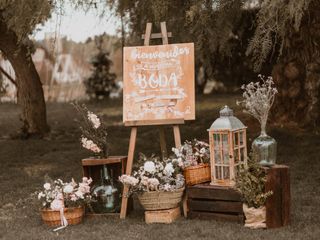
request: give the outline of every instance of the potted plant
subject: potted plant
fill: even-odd
[[[180,165],[183,169],[186,185],[193,185],[210,181],[211,179],[209,161],[210,163],[210,151],[209,144],[205,143],[205,142],[195,139],[191,141],[187,141],[179,148],[172,148],[176,159]]]
[[[154,155],[147,157],[143,154],[140,154],[139,158],[138,165],[132,175],[133,176],[126,175],[122,175],[119,179],[122,183],[129,186],[129,194],[136,193],[141,204],[145,210],[161,210],[174,208],[178,206],[182,199],[185,183],[181,167],[176,159],[169,158],[161,160]]]
[[[252,82],[247,85],[243,85],[242,88],[244,91],[243,95],[244,101],[238,101],[237,104],[244,106],[245,109],[244,112],[248,113],[258,120],[261,125],[261,131],[260,135],[254,140],[252,144],[253,156],[261,165],[266,166],[270,166],[274,165],[276,161],[276,157],[277,145],[276,140],[266,134],[266,126],[270,110],[273,104],[277,90],[274,86],[273,88],[274,83],[271,77],[266,78],[262,75],[258,75],[261,82],[252,83]]]
[[[272,191],[266,192],[265,191],[266,174],[262,167],[255,161],[248,157],[248,165],[240,167],[239,171],[236,178],[236,187],[240,192],[242,196],[244,204],[243,205],[243,210],[246,218],[245,223],[245,227],[254,228],[266,228],[266,222],[265,224],[266,216],[266,212],[265,203],[267,199],[272,193]]]
[[[85,204],[90,202],[91,198],[90,191],[90,184],[93,179],[84,177],[80,183],[76,183],[72,178],[72,182],[64,182],[60,179],[54,180],[54,181],[49,179],[43,186],[43,190],[38,193],[38,198],[42,204],[41,213],[42,219],[47,225],[52,226],[60,226],[65,227],[68,225],[73,225],[81,223],[84,215],[84,208]]]

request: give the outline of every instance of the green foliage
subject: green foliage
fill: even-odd
[[[109,53],[104,51],[102,48],[102,44],[103,38],[101,37],[97,39],[98,54],[92,58],[91,63],[93,67],[93,71],[90,77],[85,80],[86,91],[91,99],[100,99],[105,97],[109,97],[109,96],[112,91],[117,89],[116,81],[116,76],[114,73],[110,73],[110,69],[112,64],[112,62],[109,57]]]
[[[6,23],[7,28],[11,30],[16,34],[18,42],[22,42],[23,40],[27,39],[29,34],[33,32],[38,24],[44,23],[50,16],[53,9],[54,9],[55,5],[58,0],[51,1],[47,0],[0,0],[0,20]]]
[[[248,158],[248,166],[242,166],[239,171],[236,180],[236,188],[241,192],[243,199],[244,203],[245,203],[250,207],[258,208],[264,205],[267,198],[271,195],[273,191],[265,192],[265,188],[266,176],[265,172],[262,168],[257,162],[250,158]]]
[[[251,40],[247,50],[247,54],[250,54],[254,63],[254,70],[259,71],[262,65],[268,58],[276,53],[276,46],[279,45],[278,56],[279,58],[283,53],[283,51],[286,47],[287,38],[290,32],[299,32],[303,17],[309,12],[309,6],[311,2],[315,2],[318,0],[297,0],[293,1],[281,0],[266,0],[262,2],[261,7],[257,15],[257,27],[254,36]]]

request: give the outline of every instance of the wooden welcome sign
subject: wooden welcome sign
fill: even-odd
[[[194,76],[194,43],[174,44],[168,44],[168,37],[172,36],[172,32],[167,32],[165,22],[160,22],[161,33],[151,33],[152,27],[152,23],[147,23],[145,34],[141,37],[144,39],[144,46],[130,47],[124,47],[124,63],[123,80],[124,84],[123,93],[123,120],[126,126],[131,126],[131,130],[128,153],[128,157],[126,169],[126,174],[131,175],[133,163],[138,127],[146,125],[158,125],[160,137],[160,145],[163,156],[167,156],[167,150],[164,130],[163,125],[172,125],[173,129],[174,139],[176,148],[181,147],[181,141],[179,125],[184,123],[185,120],[191,120],[195,119],[195,99]],[[126,218],[129,188],[126,184],[123,189],[120,218]],[[149,46],[150,39],[155,39],[162,38],[163,45]],[[187,212],[186,199],[183,199],[183,206],[185,217]]]
[[[124,67],[123,110],[123,122],[129,122],[182,119],[187,120],[195,120],[195,98],[194,75],[194,43],[183,43],[181,44],[173,44],[149,46],[124,47]]]

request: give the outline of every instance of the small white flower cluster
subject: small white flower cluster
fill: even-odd
[[[132,176],[123,175],[118,179],[124,184],[130,186],[130,192],[158,191],[173,191],[180,188],[184,187],[184,178],[182,174],[181,175],[182,169],[178,164],[178,163],[169,158],[162,161],[161,162],[159,158],[152,156],[149,159],[144,156],[142,160],[144,161],[143,165],[133,172]]]
[[[173,162],[176,162],[180,167],[185,168],[191,166],[195,166],[202,163],[209,163],[210,161],[210,153],[209,144],[206,143],[202,141],[197,141],[199,140],[195,139],[192,141],[185,141],[185,143],[179,148],[172,148],[172,150],[175,156],[175,159],[173,159]]]
[[[93,113],[89,111],[88,110],[87,115],[88,119],[92,124],[95,129],[99,128],[101,125],[100,118],[99,120],[98,116]]]
[[[248,84],[241,87],[244,91],[243,95],[244,101],[237,101],[237,105],[241,105],[245,108],[244,112],[248,113],[258,120],[261,125],[261,129],[265,130],[269,112],[274,102],[275,96],[278,92],[275,87],[273,87],[274,83],[272,77],[270,76],[266,78],[260,74],[257,76],[260,78],[261,82],[252,83],[252,82]]]
[[[43,186],[44,190],[38,193],[38,199],[42,201],[42,206],[45,207],[50,208],[54,210],[58,210],[65,206],[75,205],[75,206],[80,204],[80,201],[89,200],[90,198],[90,185],[92,182],[91,178],[84,177],[81,182],[77,184],[73,178],[71,182],[65,183],[60,178],[50,183],[45,183]]]
[[[82,137],[81,140],[82,146],[87,149],[95,153],[100,153],[102,151],[93,141],[88,139],[84,137]]]

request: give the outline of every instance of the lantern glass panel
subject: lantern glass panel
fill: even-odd
[[[235,164],[239,163],[239,159],[240,161],[239,157],[239,153],[238,149],[235,149],[234,152],[234,160]]]
[[[216,165],[217,164],[221,164],[221,158],[220,151],[218,150],[214,150],[214,156]]]
[[[229,149],[228,138],[228,134],[222,134],[222,141],[223,139],[222,143],[223,159],[223,163],[225,164],[229,164]]]
[[[223,175],[224,178],[222,179],[229,179],[229,167],[224,166],[223,168],[224,172],[224,177]]]
[[[239,143],[238,139],[239,137],[238,132],[235,132],[233,133],[234,147],[238,147],[238,143]]]
[[[219,166],[215,166],[216,174],[216,179],[221,179],[221,167]]]
[[[242,130],[239,134],[240,136],[239,135],[240,139],[240,145],[243,146],[244,144],[244,135]]]
[[[241,148],[240,151],[240,155],[241,163],[243,163],[245,159],[244,160],[245,155],[244,148]]]

